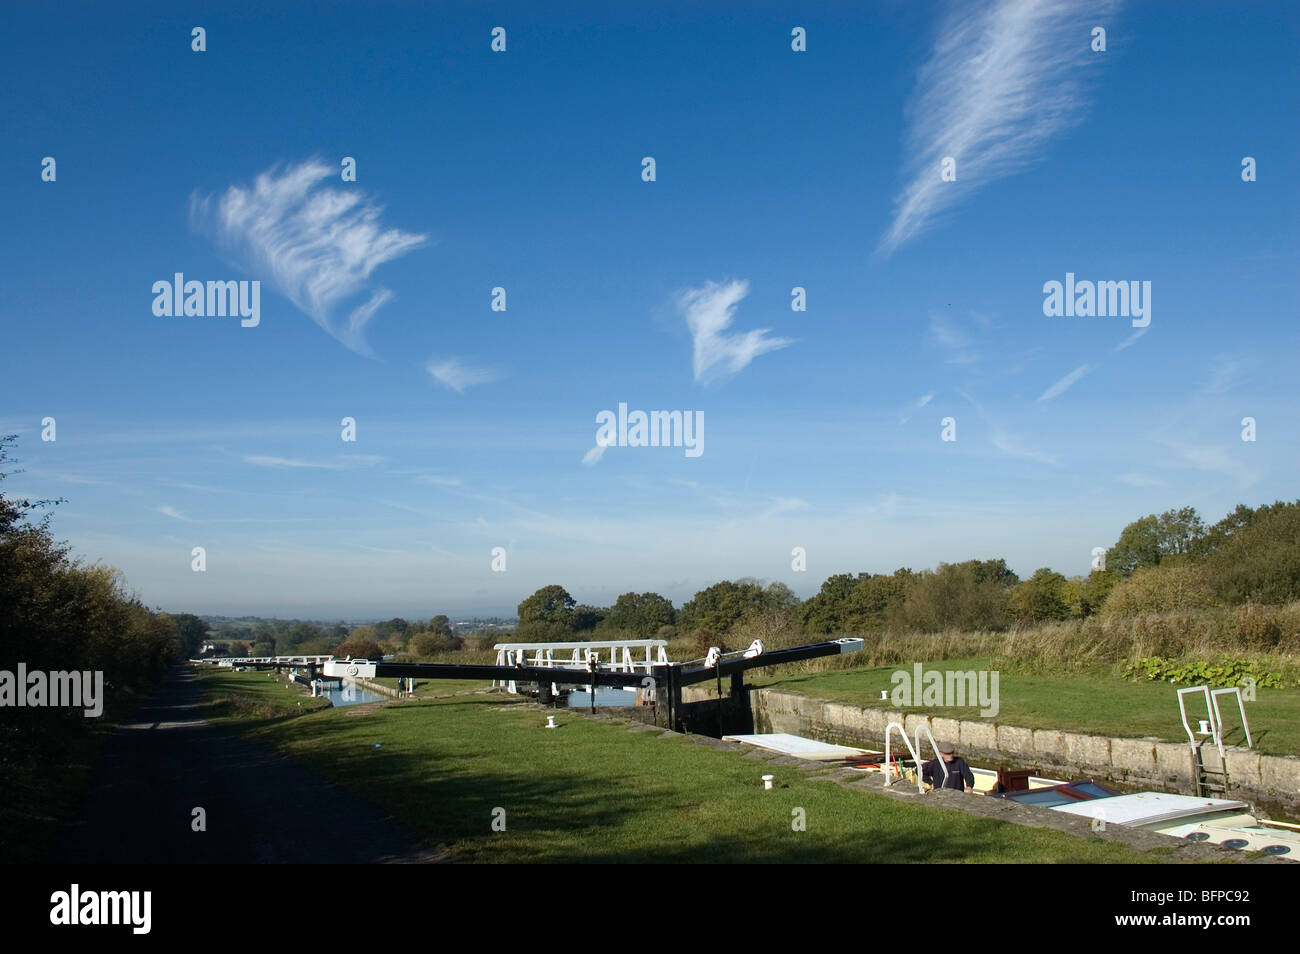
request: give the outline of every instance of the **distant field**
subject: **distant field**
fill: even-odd
[[[543,729],[544,714],[496,694],[387,705],[355,718],[344,707],[300,714],[294,690],[271,691],[260,674],[205,671],[205,698],[237,696],[246,689],[280,712],[278,718],[215,703],[225,725],[299,760],[349,790],[382,806],[423,836],[447,847],[450,860],[520,862],[902,862],[1131,863],[1160,859],[1103,841],[1003,823],[934,807],[908,804],[809,778],[799,771],[696,745],[683,738],[662,738],[560,712],[558,730]],[[505,809],[506,831],[494,832],[490,826],[495,808]],[[806,811],[807,831],[792,831],[793,808]],[[765,793],[758,777],[766,771],[776,774],[776,790]]]
[[[1174,684],[1159,682],[1131,682],[1109,674],[1077,674],[1054,676],[1024,675],[1001,672],[999,678],[1000,707],[996,717],[984,721],[1030,728],[1055,729],[1123,737],[1155,737],[1169,741],[1187,740],[1180,723]],[[880,690],[892,690],[891,674],[898,670],[912,671],[911,663],[835,670],[817,673],[755,676],[749,683],[865,707],[893,708],[892,702],[880,700]],[[1269,754],[1300,755],[1300,689],[1256,689],[1257,701],[1245,704],[1255,748]],[[990,668],[991,657],[975,657],[922,663],[925,670],[978,670]],[[918,706],[909,710],[942,717],[981,720],[978,708],[939,708]],[[1230,743],[1244,742],[1235,705],[1222,709]],[[1189,718],[1195,717],[1195,708],[1189,702]]]

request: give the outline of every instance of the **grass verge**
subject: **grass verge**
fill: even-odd
[[[346,708],[306,712],[280,705],[281,716],[268,718],[227,706],[220,717],[227,726],[301,761],[346,789],[385,808],[421,836],[446,847],[449,860],[467,862],[774,862],[1125,863],[1155,861],[1153,856],[1095,838],[1081,839],[1056,831],[1028,828],[848,789],[800,771],[691,743],[560,712],[558,730],[544,730],[542,712],[495,695],[434,699],[380,707],[359,718],[348,718]],[[205,672],[205,698],[238,696],[257,673]],[[774,791],[764,791],[759,778],[764,772],[776,775]],[[806,831],[793,830],[797,808],[806,816]],[[493,818],[504,818],[505,831],[494,831]]]

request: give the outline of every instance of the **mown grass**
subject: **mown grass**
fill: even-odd
[[[983,718],[976,707],[915,707],[907,710],[944,717],[976,720],[1037,729],[1053,729],[1122,737],[1154,737],[1173,742],[1186,741],[1179,715],[1174,685],[1161,682],[1130,682],[1107,669],[1056,676],[999,671],[999,709],[995,717]],[[892,673],[903,670],[911,683],[912,662],[802,673],[763,671],[747,682],[862,707],[895,708],[891,700],[880,700],[880,691],[893,689]],[[1300,689],[1256,689],[1256,701],[1245,704],[1255,749],[1268,754],[1300,755]],[[923,663],[923,670],[979,670],[997,668],[996,656],[956,657]],[[1235,744],[1245,742],[1235,705],[1221,699],[1221,710],[1229,730],[1227,740]],[[1206,717],[1194,707],[1200,703],[1194,696],[1189,702],[1189,720]]]
[[[519,862],[777,862],[1122,863],[1154,861],[1152,856],[1094,838],[1082,839],[1054,831],[1027,828],[926,805],[905,803],[809,777],[798,771],[692,743],[560,712],[558,730],[545,730],[543,712],[497,695],[467,696],[388,705],[352,719],[343,707],[299,714],[297,707],[277,706],[284,715],[267,720],[227,707],[222,718],[227,726],[305,763],[344,788],[383,807],[424,838],[445,847],[449,860]],[[258,674],[205,673],[205,697],[239,694]],[[807,831],[793,831],[794,809],[805,811]],[[764,791],[759,777],[767,772],[776,775],[774,791]],[[495,810],[504,809],[505,831],[492,830]]]

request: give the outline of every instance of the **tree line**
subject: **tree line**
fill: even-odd
[[[0,667],[16,692],[27,692],[28,686],[18,684],[18,666],[25,663],[26,673],[103,672],[103,720],[115,721],[130,713],[162,680],[171,664],[199,651],[207,627],[195,616],[175,616],[147,608],[127,587],[121,573],[110,566],[85,563],[70,556],[68,547],[51,536],[48,510],[58,499],[32,500],[6,496],[0,484]],[[18,829],[42,830],[49,817],[48,803],[64,766],[82,761],[97,719],[85,717],[83,708],[35,706],[0,705],[0,779],[4,780],[5,798],[0,806],[0,841]],[[15,435],[0,436],[0,482],[15,473],[9,451]]]
[[[745,579],[719,582],[699,591],[679,609],[658,593],[624,593],[609,608],[578,604],[560,584],[544,586],[518,604],[517,638],[524,642],[617,638],[688,639],[704,647],[739,629],[752,633],[823,635],[889,630],[898,632],[999,631],[1016,626],[1083,618],[1093,615],[1128,616],[1253,603],[1277,604],[1300,600],[1300,500],[1252,507],[1242,505],[1209,527],[1192,506],[1144,516],[1127,525],[1090,574],[1069,577],[1044,566],[1023,580],[1000,558],[947,563],[919,571],[904,567],[887,574],[841,573],[828,577],[814,596],[801,602],[784,583]]]

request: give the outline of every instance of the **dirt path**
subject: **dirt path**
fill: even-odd
[[[182,666],[131,723],[118,728],[106,745],[81,813],[59,836],[48,860],[58,863],[333,863],[438,861],[438,850],[423,845],[391,817],[263,745],[245,741],[198,718],[199,680]],[[193,808],[205,808],[207,831],[191,830]]]

